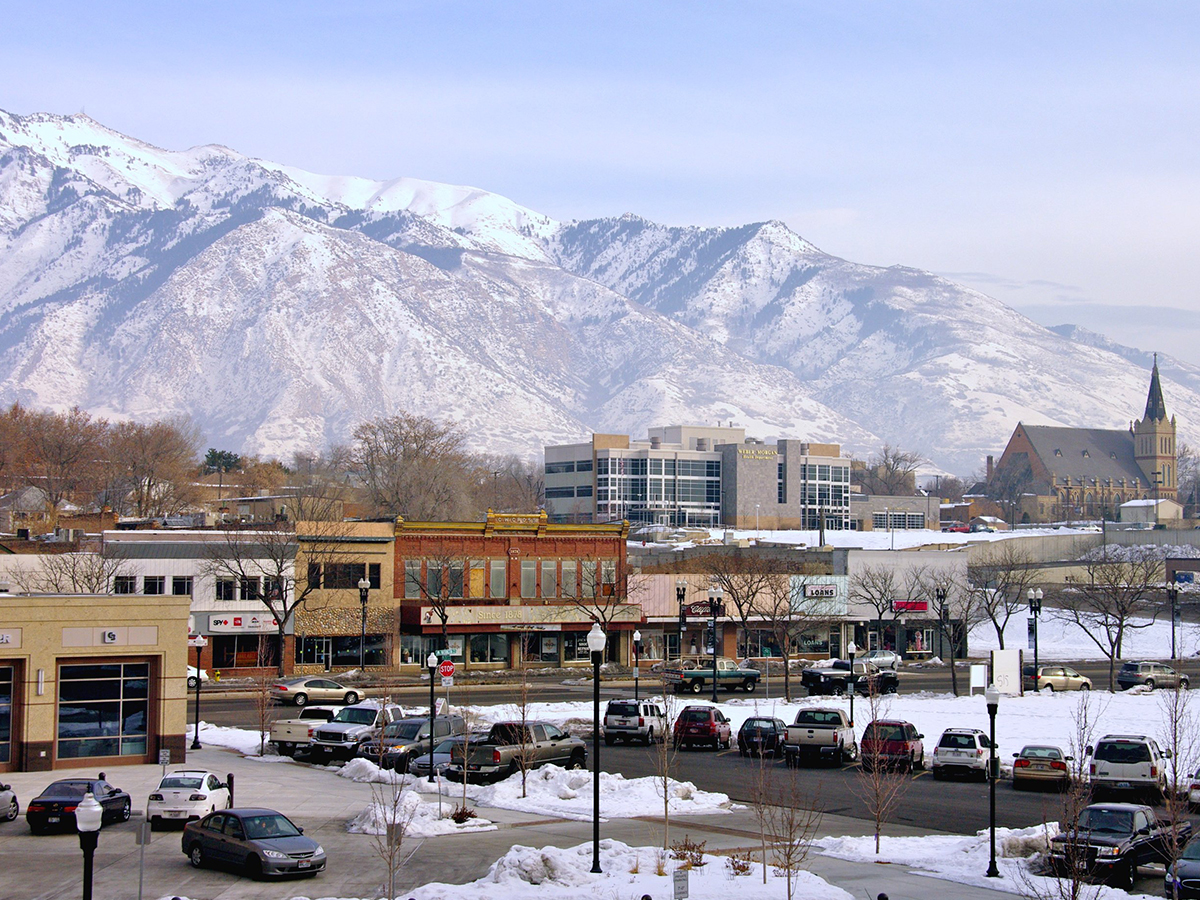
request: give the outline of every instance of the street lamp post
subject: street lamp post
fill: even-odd
[[[198,637],[196,647],[196,668],[197,672],[196,681],[196,692],[194,716],[194,737],[189,749],[196,750],[202,749],[199,739],[200,708],[201,674],[201,656],[203,645],[199,643],[200,638]]]
[[[1034,692],[1040,691],[1039,664],[1038,637],[1038,624],[1044,595],[1042,589],[1029,588],[1027,592],[1027,597],[1033,621],[1034,653]]]
[[[683,656],[683,645],[686,627],[686,617],[685,608],[687,585],[687,581],[682,578],[678,578],[676,584],[676,596],[679,606],[679,642],[678,655],[681,660]]]
[[[635,702],[640,699],[639,688],[640,665],[641,635],[640,630],[635,630],[632,636],[635,662]]]
[[[718,704],[717,687],[717,617],[720,610],[722,610],[723,590],[719,587],[713,587],[709,593],[709,600],[712,629],[712,703]]]
[[[430,718],[429,741],[429,751],[430,767],[427,781],[435,782],[434,773],[435,768],[434,761],[435,704],[434,676],[439,666],[439,660],[436,654],[431,651],[426,661],[429,671],[430,693]]]
[[[84,859],[82,900],[92,900],[93,883],[94,854],[98,844],[98,839],[103,817],[103,807],[96,800],[90,790],[76,807],[75,814],[80,845]]]
[[[1176,612],[1178,596],[1178,589],[1173,582],[1167,586],[1166,592],[1170,607],[1171,653],[1171,659],[1175,661],[1176,655]]]
[[[849,656],[850,670],[848,679],[849,689],[849,701],[850,705],[849,714],[849,725],[854,726],[854,698],[856,677],[854,667],[855,656],[858,649],[855,643],[852,640],[847,646],[847,651]]]
[[[367,620],[367,614],[368,598],[370,586],[370,581],[365,577],[359,580],[358,585],[361,608],[360,660],[360,674],[365,668],[365,640]]]
[[[1000,694],[994,683],[989,685],[985,691],[985,697],[990,723],[989,796],[990,848],[990,861],[986,877],[1000,877],[996,862],[996,808],[995,804],[996,792],[996,784],[999,774],[999,763],[996,753],[996,718]]]
[[[587,642],[593,667],[593,723],[594,727],[593,742],[593,859],[591,873],[600,873],[599,848],[600,794],[599,778],[600,766],[600,669],[606,641],[605,634],[597,621],[592,627],[587,636]]]

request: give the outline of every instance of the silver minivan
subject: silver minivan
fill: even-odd
[[[1171,750],[1161,750],[1154,739],[1144,735],[1113,735],[1103,736],[1094,747],[1088,746],[1085,751],[1092,758],[1089,768],[1090,782],[1094,797],[1103,792],[1145,793],[1156,799],[1162,796],[1166,788],[1166,760],[1171,758]]]

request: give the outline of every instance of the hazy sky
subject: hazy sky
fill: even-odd
[[[208,142],[319,172],[384,177],[406,175],[485,188],[562,220],[634,212],[665,223],[729,225],[777,218],[829,253],[866,263],[907,265],[943,273],[990,293],[1045,324],[1076,322],[1143,349],[1163,349],[1200,364],[1200,252],[1200,41],[1200,5],[1193,3],[916,2],[872,3],[523,3],[385,2],[267,3],[143,4],[111,2],[10,4],[0,31],[0,106],[12,112],[85,112],[109,126],[173,150]]]

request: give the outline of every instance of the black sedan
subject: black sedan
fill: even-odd
[[[1178,860],[1168,867],[1165,876],[1165,893],[1167,897],[1176,896],[1180,898],[1200,898],[1200,839],[1193,839],[1183,850]],[[1177,896],[1172,893],[1173,889],[1178,891]]]
[[[103,809],[102,825],[106,822],[124,822],[130,818],[132,806],[130,794],[107,783],[102,774],[98,779],[66,779],[54,782],[27,805],[26,817],[31,833],[38,834],[54,829],[76,831],[75,809],[84,798],[86,793],[91,792]]]
[[[751,717],[744,722],[739,731],[737,740],[740,756],[756,755],[782,757],[784,753],[784,746],[786,735],[786,724],[778,718],[762,717]]]
[[[316,875],[326,867],[326,853],[319,843],[303,835],[303,830],[282,814],[269,808],[224,809],[187,824],[182,835],[182,850],[195,868],[212,865],[234,868],[253,878],[269,875],[301,874]]]

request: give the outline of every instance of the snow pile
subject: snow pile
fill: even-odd
[[[997,866],[1000,872],[1000,878],[986,878],[990,857],[989,832],[985,829],[972,836],[932,835],[881,838],[879,855],[875,853],[874,837],[828,837],[814,841],[814,849],[821,854],[854,862],[885,862],[917,868],[949,881],[1027,896],[1058,896],[1059,880],[1033,874],[1031,868],[1035,855],[1045,851],[1057,828],[1038,825],[1023,829],[997,828]],[[1096,900],[1119,900],[1147,895],[1131,895],[1120,889],[1096,886]]]
[[[401,789],[394,805],[389,801],[371,803],[348,824],[347,829],[350,833],[381,835],[386,834],[389,824],[405,824],[405,837],[429,837],[438,835],[496,830],[497,826],[486,819],[476,817],[459,824],[449,817],[455,804],[424,801],[419,794],[410,789]]]
[[[226,726],[219,726],[200,721],[199,726],[199,736],[202,745],[228,748],[248,757],[260,757],[260,750],[265,748],[265,753],[261,754],[265,761],[280,762],[288,759],[272,754],[272,747],[267,734],[252,730]]]
[[[415,900],[472,900],[482,896],[503,897],[507,900],[534,898],[550,900],[593,900],[598,897],[636,898],[645,895],[658,898],[672,896],[672,873],[681,863],[663,855],[656,848],[632,847],[611,839],[600,841],[600,874],[591,873],[592,849],[590,842],[570,848],[513,846],[481,879],[465,885],[429,884],[404,893]],[[764,886],[761,867],[751,863],[745,876],[732,876],[722,857],[705,854],[705,865],[689,870],[688,896],[693,900],[726,900],[733,893],[769,900],[783,900],[788,896],[786,879],[771,872]],[[796,877],[793,900],[852,900],[852,895],[803,870]],[[662,859],[663,875],[657,874]]]
[[[521,778],[519,773],[493,785],[468,787],[473,800],[479,806],[514,810],[585,821],[591,821],[593,809],[593,773],[585,770],[567,770],[552,764],[528,772],[526,780],[526,797],[521,798]],[[627,779],[623,775],[600,772],[600,803],[604,818],[631,818],[662,811],[663,805],[661,780],[653,777]],[[669,800],[671,815],[724,814],[732,807],[727,794],[701,791],[689,782],[679,782],[672,779],[669,784]]]
[[[384,770],[371,760],[361,757],[357,757],[350,760],[343,766],[319,766],[356,783],[370,783],[401,784],[408,779],[407,775],[397,773],[393,770]]]

